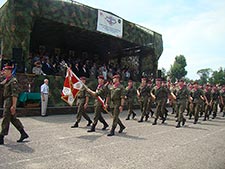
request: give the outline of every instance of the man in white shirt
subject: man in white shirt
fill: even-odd
[[[41,86],[41,116],[43,117],[48,115],[46,113],[48,102],[49,89],[48,82],[49,82],[48,79],[44,79],[44,82]]]

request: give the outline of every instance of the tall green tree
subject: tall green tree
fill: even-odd
[[[186,76],[187,75],[187,71],[185,69],[186,65],[187,67],[186,58],[182,55],[178,55],[180,56],[176,56],[175,59],[175,60],[173,64],[170,69],[170,77],[173,83],[174,82],[176,81],[176,79],[178,80]]]
[[[213,71],[212,75],[213,76],[209,79],[210,83],[215,84],[225,85],[225,68],[220,67],[218,71]]]
[[[210,73],[214,72],[211,70],[213,69],[207,68],[205,69],[201,69],[197,71],[197,73],[200,77],[199,83],[202,84],[206,84],[208,81],[209,83]]]

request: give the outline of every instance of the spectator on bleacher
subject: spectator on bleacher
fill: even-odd
[[[42,70],[42,66],[40,61],[39,60],[34,63],[34,67],[32,69],[32,73],[36,74],[37,75],[46,75]]]

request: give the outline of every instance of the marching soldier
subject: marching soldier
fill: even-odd
[[[103,108],[104,105],[98,100],[98,98],[95,99],[94,110],[94,118],[91,129],[87,131],[90,132],[94,132],[95,130],[95,128],[97,124],[98,120],[104,125],[102,129],[103,130],[107,130],[105,129],[109,126],[106,122],[101,113],[104,111]],[[105,104],[107,104],[108,100],[108,96],[107,98],[108,92],[107,85],[104,85],[104,76],[100,75],[98,77],[98,86],[95,93],[89,89],[90,90],[86,90],[96,97],[98,96],[102,98],[102,99],[106,98],[106,100]]]
[[[3,118],[1,127],[2,127],[0,134],[0,144],[4,144],[4,136],[8,135],[8,134],[10,123],[11,122],[21,134],[20,139],[16,141],[19,142],[23,142],[23,140],[29,137],[27,133],[25,131],[23,126],[21,122],[16,116],[16,109],[18,94],[18,82],[16,78],[12,76],[12,69],[14,69],[10,66],[6,66],[4,69],[4,77],[6,78],[3,84],[4,86],[3,92],[4,102]]]
[[[127,120],[129,120],[131,115],[132,115],[132,119],[134,119],[136,115],[136,114],[133,110],[134,100],[134,96],[136,96],[136,90],[133,85],[133,81],[131,80],[129,80],[128,83],[128,85],[125,90],[126,91],[125,98],[127,100],[128,110],[128,115],[126,119]]]
[[[192,91],[192,100],[193,104],[194,120],[194,124],[197,124],[199,117],[199,115],[200,107],[204,99],[204,94],[203,92],[199,87],[197,82],[195,82],[194,85],[194,89]]]
[[[186,119],[185,119],[183,114],[186,108],[186,105],[190,96],[189,90],[188,90],[186,85],[185,85],[183,80],[180,80],[178,86],[179,84],[179,87],[176,92],[176,97],[175,95],[173,96],[173,93],[171,93],[174,98],[176,99],[176,111],[178,114],[178,122],[176,128],[177,128],[181,127],[181,123],[182,121],[182,126],[184,126],[186,121]]]
[[[164,115],[165,115],[165,108],[168,96],[169,92],[168,94],[168,89],[162,86],[161,85],[161,79],[156,79],[156,86],[152,89],[151,94],[152,98],[154,99],[156,104],[155,119],[153,123],[152,124],[152,125],[156,125],[157,123],[157,121],[159,117],[160,116],[162,120],[162,123],[164,123],[166,119]]]
[[[211,102],[213,115],[212,119],[214,119],[217,115],[219,101],[220,97],[220,93],[216,85],[214,85],[212,89],[211,98]]]
[[[77,95],[77,107],[78,105],[76,120],[75,124],[70,128],[77,128],[80,121],[81,121],[82,115],[88,122],[87,126],[90,126],[92,122],[89,116],[87,115],[86,110],[86,109],[88,105],[89,100],[89,96],[87,92],[86,93],[86,88],[83,86],[85,85],[83,85],[78,94]],[[84,84],[86,83],[86,78],[84,77],[80,77],[80,79],[82,82]]]
[[[137,94],[140,105],[141,113],[142,113],[141,116],[140,120],[137,122],[143,122],[143,118],[145,117],[145,121],[147,121],[149,117],[149,116],[146,111],[147,111],[147,107],[148,99],[150,95],[150,89],[147,85],[147,78],[142,78],[141,81],[141,83],[138,89],[137,90]]]
[[[110,100],[112,103],[112,108],[113,120],[112,127],[109,134],[106,136],[111,136],[115,135],[115,130],[118,123],[120,127],[119,133],[122,133],[125,128],[125,127],[121,121],[119,117],[120,112],[124,111],[123,110],[124,104],[125,91],[124,87],[120,84],[120,75],[114,75],[113,78],[113,85],[114,86],[110,87]]]
[[[204,97],[205,101],[204,106],[205,115],[203,121],[207,121],[205,120],[210,118],[209,117],[211,109],[210,100],[211,102],[211,87],[208,83],[205,87],[204,92],[205,92]]]
[[[223,109],[223,117],[225,117],[225,84],[222,89],[220,94],[220,98]]]

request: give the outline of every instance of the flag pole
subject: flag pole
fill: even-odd
[[[70,70],[73,75],[78,79],[79,79],[79,80],[85,88],[88,92],[89,91],[92,90],[86,86],[76,75],[72,70]],[[112,115],[112,113],[111,113],[107,110],[105,106],[102,105],[104,111],[108,113],[110,116],[110,117],[114,117]],[[63,66],[67,68],[68,69],[70,69],[67,64],[68,63],[63,63],[65,64],[60,64]]]

